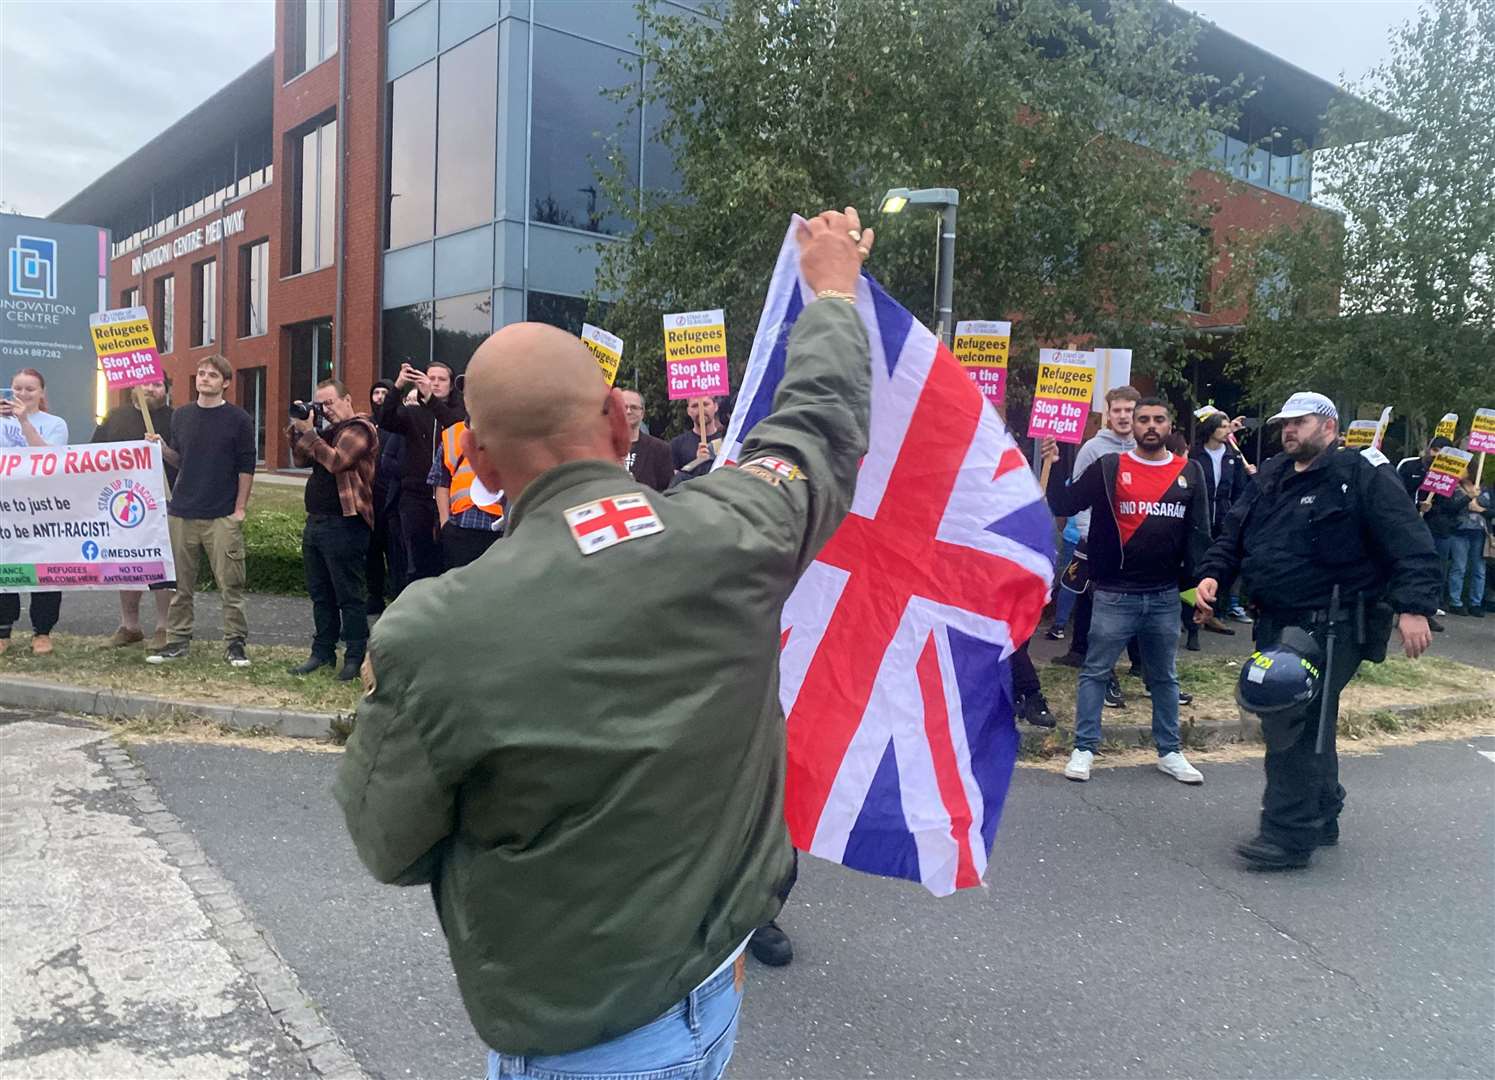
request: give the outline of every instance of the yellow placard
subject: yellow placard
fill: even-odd
[[[609,386],[614,386],[622,355],[624,343],[621,338],[593,325],[584,323],[581,335],[582,342],[594,355]]]
[[[124,321],[92,324],[90,328],[97,357],[138,349],[156,349],[152,326],[148,318],[139,318]]]
[[[1350,423],[1345,435],[1345,444],[1347,448],[1358,449],[1373,446],[1379,424],[1374,420],[1357,420]]]
[[[1452,440],[1456,438],[1458,415],[1454,413],[1446,413],[1436,427],[1434,433],[1435,437],[1442,437]]]
[[[1071,364],[1045,362],[1040,364],[1035,397],[1044,398],[1055,398],[1071,401],[1089,403],[1093,395],[1097,372],[1094,368]]]
[[[668,361],[691,360],[708,357],[721,357],[726,355],[726,343],[724,322],[700,326],[666,327],[665,332],[665,356]]]

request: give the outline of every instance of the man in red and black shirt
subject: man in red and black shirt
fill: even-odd
[[[1053,481],[1048,496],[1053,513],[1067,516],[1084,509],[1092,509],[1088,549],[1091,579],[1096,591],[1087,653],[1078,683],[1075,749],[1064,773],[1069,780],[1088,781],[1094,752],[1100,743],[1102,700],[1113,667],[1132,635],[1137,635],[1152,703],[1152,723],[1160,770],[1184,783],[1201,783],[1202,778],[1180,751],[1178,712],[1179,700],[1175,658],[1179,628],[1177,612],[1182,581],[1190,582],[1210,543],[1210,517],[1205,479],[1199,465],[1169,451],[1165,443],[1172,431],[1171,410],[1160,398],[1143,398],[1136,406],[1133,427],[1136,449],[1099,458],[1067,486]],[[1057,457],[1057,444],[1046,439],[1044,457]]]

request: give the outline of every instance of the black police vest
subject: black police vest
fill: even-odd
[[[1384,589],[1385,577],[1367,544],[1358,470],[1373,466],[1361,460],[1358,451],[1344,450],[1335,452],[1322,466],[1303,473],[1296,472],[1288,458],[1267,476],[1258,478],[1263,487],[1245,523],[1243,572],[1255,600],[1268,609],[1305,610],[1325,608],[1336,583],[1346,600],[1358,595],[1377,598]]]

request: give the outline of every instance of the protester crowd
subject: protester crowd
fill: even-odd
[[[366,409],[360,408],[340,379],[323,380],[309,402],[294,401],[287,423],[294,467],[308,469],[302,549],[306,588],[313,605],[314,632],[309,655],[293,674],[334,666],[342,682],[357,678],[369,634],[369,622],[410,583],[471,563],[503,536],[507,499],[478,482],[462,445],[468,421],[460,376],[438,361],[423,371],[404,363],[395,379],[375,383]],[[194,398],[173,408],[168,380],[140,386],[151,424],[134,401],[112,408],[91,434],[90,443],[149,440],[161,446],[167,486],[168,527],[177,580],[150,587],[156,617],[149,637],[140,618],[144,590],[119,591],[120,621],[108,644],[121,648],[144,644],[146,663],[165,664],[190,655],[194,626],[194,599],[204,561],[222,598],[225,663],[249,666],[244,522],[253,487],[256,453],[252,418],[225,398],[234,374],[225,358],[209,355],[194,372]],[[708,472],[725,434],[719,402],[712,398],[689,399],[685,409],[693,430],[667,443],[646,431],[644,394],[628,389],[622,392],[631,443],[623,464],[640,483],[661,491]],[[0,399],[0,446],[68,446],[68,424],[47,410],[45,378],[27,367],[16,372]],[[34,655],[50,655],[62,605],[61,591],[0,592],[0,654],[6,653],[25,598],[29,611]]]

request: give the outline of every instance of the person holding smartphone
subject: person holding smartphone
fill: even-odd
[[[13,375],[8,392],[0,393],[0,447],[65,446],[68,442],[68,429],[65,420],[48,412],[44,376],[34,368],[23,368]],[[31,592],[29,612],[33,630],[32,653],[40,656],[49,655],[54,649],[49,635],[59,619],[61,591]],[[20,594],[12,592],[0,593],[0,655],[8,649],[12,628],[20,615]]]

